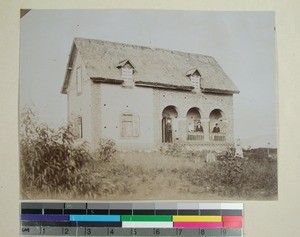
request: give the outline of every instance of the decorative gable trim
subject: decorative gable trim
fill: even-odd
[[[73,42],[69,57],[66,71],[65,75],[65,79],[63,85],[61,89],[61,93],[63,94],[67,94],[67,89],[69,85],[72,71],[74,62],[76,57],[78,53],[77,47],[76,46],[74,42]]]
[[[134,70],[135,67],[133,63],[132,63],[130,59],[126,58],[128,59],[123,60],[116,65],[117,68],[123,68],[126,64],[130,64],[130,65]]]
[[[200,74],[198,69],[196,68],[189,70],[186,74],[187,78],[188,76],[194,88],[194,92],[198,93],[199,92],[201,91],[200,78],[201,80],[201,74]]]
[[[128,59],[126,59],[122,61],[117,65],[117,68],[121,70],[121,76],[124,82],[123,85],[125,87],[130,87],[130,88],[134,86],[134,78],[133,80],[134,68],[133,63]]]
[[[201,77],[201,75],[198,69],[197,68],[193,68],[195,69],[192,69],[186,72],[186,76],[189,77],[193,75],[197,75]]]

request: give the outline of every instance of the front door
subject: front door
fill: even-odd
[[[172,143],[172,119],[170,118],[163,118],[162,121],[162,142],[167,143]]]

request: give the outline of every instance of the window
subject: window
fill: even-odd
[[[133,85],[133,68],[131,68],[123,67],[122,70],[122,78],[124,81],[124,85]]]
[[[82,118],[83,117],[79,116],[77,118],[77,134],[78,138],[83,138],[82,123]]]
[[[139,125],[139,118],[138,116],[131,113],[125,113],[121,115],[121,137],[126,138],[138,137],[140,128]]]
[[[121,76],[123,80],[124,81],[123,86],[128,87],[132,87],[134,84],[133,76],[134,72],[134,67],[132,63],[129,59],[126,59],[118,63],[117,68],[121,70]]]
[[[186,73],[187,78],[188,76],[194,88],[195,92],[200,92],[200,83],[201,75],[198,69],[195,68],[190,70]]]
[[[76,82],[77,94],[81,94],[82,90],[82,72],[81,67],[78,67],[76,70]]]
[[[194,74],[190,76],[190,78],[191,82],[194,87],[196,92],[199,92],[200,90],[200,76],[196,74]]]

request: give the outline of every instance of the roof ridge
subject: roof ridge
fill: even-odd
[[[134,76],[136,81],[140,81],[144,85],[156,87],[162,85],[169,85],[171,89],[178,89],[177,86],[184,86],[191,87],[192,83],[187,76],[186,72],[194,68],[198,69],[201,76],[201,85],[207,93],[227,93],[231,94],[239,92],[237,88],[233,82],[223,70],[217,61],[213,57],[205,55],[158,48],[152,49],[149,47],[130,44],[117,42],[113,42],[99,39],[89,39],[76,37],[73,41],[72,49],[76,48],[79,54],[82,58],[83,63],[90,78],[104,78],[116,80],[120,80],[122,75],[119,68],[115,65],[122,60],[127,59],[133,60],[133,62],[138,71]],[[67,70],[62,92],[65,93],[70,79],[70,74]],[[75,57],[75,50],[72,50],[70,58]]]
[[[182,54],[186,55],[199,56],[204,57],[210,63],[215,63],[217,62],[214,57],[207,55],[195,53],[186,52],[177,50],[168,49],[162,48],[158,48],[141,45],[137,45],[126,43],[111,41],[104,40],[100,39],[93,39],[80,37],[76,37],[75,36],[74,41],[79,40],[91,41],[100,42],[106,43],[112,45],[122,45],[131,47],[136,48],[142,48],[151,50],[156,51],[165,51],[182,55]]]

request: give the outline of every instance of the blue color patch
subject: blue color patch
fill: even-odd
[[[70,221],[90,221],[107,222],[120,222],[120,215],[70,215]]]
[[[21,220],[28,221],[68,221],[69,219],[69,215],[56,215],[48,214],[44,215],[40,214],[22,214],[21,216]]]

